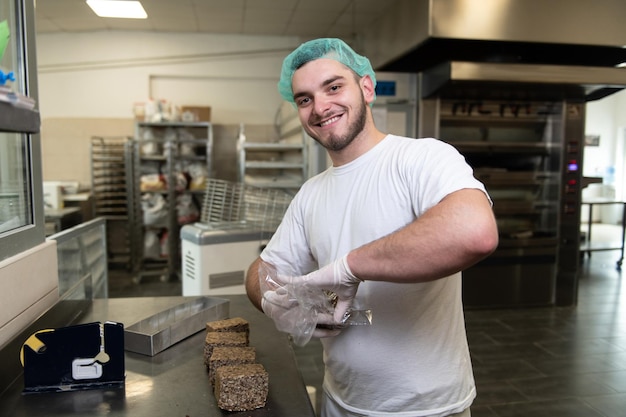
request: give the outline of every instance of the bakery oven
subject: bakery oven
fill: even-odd
[[[464,300],[467,306],[571,305],[576,304],[579,242],[581,179],[585,110],[586,103],[626,88],[626,50],[623,46],[626,33],[623,14],[617,13],[616,0],[597,0],[593,8],[584,2],[549,1],[444,0],[400,0],[357,44],[379,72],[406,72],[419,74],[417,101],[417,137],[432,136],[449,141],[464,154],[490,192],[501,235],[500,245],[494,254],[464,274]]]
[[[533,306],[574,303],[579,256],[581,176],[585,110],[585,95],[581,89],[519,82],[497,83],[482,79],[471,82],[456,82],[441,76],[440,68],[422,73],[419,127],[419,137],[432,136],[450,143],[460,151],[474,170],[475,176],[484,183],[492,199],[500,236],[499,246],[491,256],[464,272],[463,296],[466,307]],[[447,74],[460,70],[462,63],[457,69],[445,68]],[[510,80],[518,80],[513,69]]]

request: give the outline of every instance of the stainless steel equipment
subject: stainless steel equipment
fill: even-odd
[[[623,23],[626,11],[618,0],[599,0],[595,2],[546,1],[534,0],[511,2],[495,0],[400,0],[360,41],[360,47],[378,71],[419,73],[418,137],[433,136],[450,142],[464,154],[492,195],[501,235],[500,245],[492,256],[464,273],[464,302],[468,306],[574,305],[577,298],[580,235],[581,177],[584,141],[585,104],[623,89],[626,85],[626,73],[620,66],[626,62],[626,51],[623,47],[626,31]]]
[[[358,49],[368,56],[376,70],[395,72],[419,72],[449,61],[534,64],[603,67],[613,67],[626,61],[626,50],[622,47],[626,38],[626,11],[621,0],[585,0],[581,1],[559,0],[546,1],[541,0],[508,1],[498,0],[397,0],[384,16],[359,39]],[[544,73],[538,72],[536,77],[543,78]]]
[[[245,294],[244,282],[247,269],[250,265],[260,254],[272,232],[261,230],[238,224],[222,224],[215,226],[202,223],[194,223],[182,227],[181,232],[182,264],[182,296],[204,295],[219,296],[229,294]]]
[[[484,182],[494,202],[494,210],[500,231],[500,245],[492,256],[464,272],[464,304],[470,307],[519,306],[565,304],[575,304],[579,258],[580,220],[585,103],[588,92],[615,73],[614,68],[573,76],[570,68],[561,68],[561,78],[552,82],[539,82],[532,66],[517,65],[450,63],[424,72],[422,76],[422,99],[420,109],[420,136],[434,136],[453,144],[466,158],[475,171],[475,175]]]
[[[207,321],[221,320],[229,317],[229,301],[225,299],[212,297],[198,297],[169,308],[135,323],[124,329],[124,346],[126,350],[150,356],[154,356],[175,344],[205,329]]]
[[[258,256],[278,226],[293,196],[282,189],[254,187],[240,182],[234,182],[210,178],[207,182],[200,222],[183,226],[180,235],[182,243],[182,261],[183,295],[204,295],[245,294],[244,281],[247,268]]]

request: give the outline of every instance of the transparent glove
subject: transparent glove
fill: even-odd
[[[337,301],[334,310],[333,317],[335,323],[344,323],[346,316],[350,310],[359,285],[363,281],[352,274],[347,262],[347,254],[341,258],[326,266],[316,271],[300,277],[293,278],[291,282],[301,279],[307,288],[317,288],[335,293],[337,297]]]
[[[260,288],[262,295],[261,301],[263,312],[273,320],[278,330],[290,334],[296,345],[303,346],[313,337],[319,338],[336,336],[348,325],[371,325],[371,312],[367,310],[352,311],[351,306],[360,280],[350,273],[345,257],[319,270],[304,276],[296,277],[281,275],[269,264],[261,263],[259,267]]]
[[[278,275],[273,267],[265,263],[261,263],[259,267],[259,283],[262,296],[261,303],[263,312],[274,321],[276,327],[280,332],[290,333],[295,344],[299,346],[304,346],[310,339],[313,336],[318,319],[318,310],[313,303],[302,303],[298,299],[306,296],[302,293],[307,289],[298,289],[295,285],[290,283],[286,284],[282,282],[277,282]]]

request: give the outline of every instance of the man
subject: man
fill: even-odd
[[[333,321],[338,324],[351,305],[371,309],[373,317],[371,326],[349,326],[339,330],[315,330],[324,347],[325,374],[322,416],[432,416],[469,415],[469,407],[476,395],[465,331],[461,295],[461,271],[487,256],[497,247],[498,235],[490,200],[482,184],[473,177],[471,168],[454,148],[436,139],[410,139],[382,133],[374,125],[371,109],[375,96],[375,75],[369,61],[338,39],[318,39],[303,44],[284,60],[279,87],[281,96],[296,105],[302,125],[309,135],[325,147],[332,161],[332,167],[306,182],[294,198],[273,238],[248,271],[246,286],[250,300],[275,321],[279,329],[291,329],[299,306],[274,301],[283,297],[282,288],[301,285],[335,292],[339,299]],[[266,264],[279,271],[277,287],[264,287],[258,272]]]

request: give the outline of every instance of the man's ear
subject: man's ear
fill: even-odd
[[[365,75],[361,78],[360,82],[364,97],[367,104],[371,104],[375,99],[375,89],[373,81],[369,75]]]

